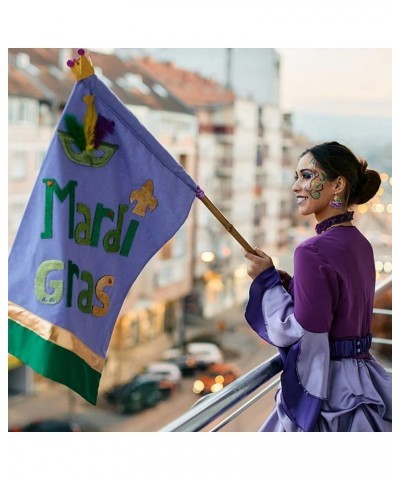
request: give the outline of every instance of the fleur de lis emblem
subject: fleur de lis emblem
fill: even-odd
[[[133,190],[130,195],[130,202],[132,203],[137,202],[132,212],[133,213],[141,216],[145,216],[148,208],[152,211],[156,208],[158,204],[158,200],[153,196],[154,186],[152,180],[147,180],[139,190]]]

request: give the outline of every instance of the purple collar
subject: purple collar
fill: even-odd
[[[333,216],[322,221],[315,226],[315,230],[317,234],[321,234],[321,233],[334,225],[351,221],[353,219],[354,213],[353,211],[347,211],[347,212]]]

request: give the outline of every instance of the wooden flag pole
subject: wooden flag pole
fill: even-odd
[[[258,256],[260,256],[257,253],[250,245],[239,233],[235,228],[226,218],[221,212],[211,201],[205,194],[198,197],[210,211],[226,229],[239,243],[246,251]]]

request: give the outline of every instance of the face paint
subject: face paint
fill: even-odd
[[[314,199],[319,199],[321,194],[319,193],[323,190],[323,186],[326,180],[326,176],[324,172],[319,172],[316,168],[316,161],[313,157],[310,161],[309,169],[312,173],[312,178],[308,187],[304,187],[304,190],[310,193],[310,196]]]

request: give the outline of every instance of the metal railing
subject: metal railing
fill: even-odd
[[[257,366],[247,373],[225,387],[218,393],[207,395],[194,404],[190,410],[163,428],[160,432],[193,432],[198,431],[208,425],[214,420],[219,417],[232,407],[236,405],[242,400],[247,397],[257,389],[282,371],[283,366],[279,353],[261,364]],[[274,386],[269,386],[263,390],[263,394],[267,393]],[[280,377],[277,382],[280,381]]]
[[[218,393],[210,394],[202,398],[195,403],[190,410],[161,429],[160,432],[195,432],[199,431],[221,416],[244,399],[248,398],[255,390],[271,381],[270,383],[225,418],[218,424],[209,431],[214,432],[222,428],[278,385],[280,381],[280,376],[274,380],[274,377],[282,371],[283,365],[279,354],[276,355],[267,360],[233,382],[225,387]],[[373,337],[372,342],[374,344],[392,345],[391,339]],[[372,313],[387,315],[392,315],[392,310],[375,308]],[[390,281],[386,280],[377,286],[376,293],[387,287],[391,282],[391,276]],[[391,373],[391,368],[386,368],[387,371]]]

